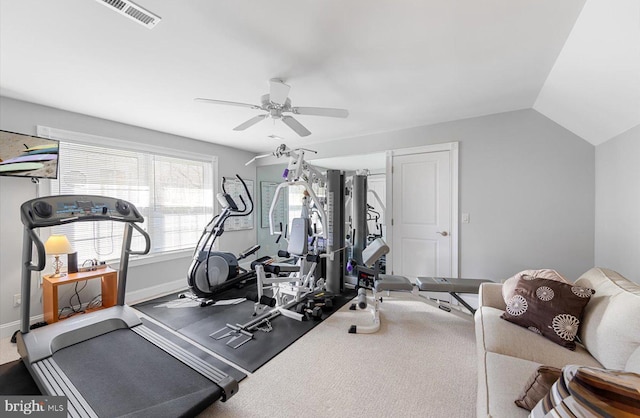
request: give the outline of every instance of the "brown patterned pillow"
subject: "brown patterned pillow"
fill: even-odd
[[[538,368],[534,374],[530,376],[521,393],[515,401],[516,405],[529,411],[533,409],[538,402],[548,394],[552,386],[562,375],[562,369],[543,365],[538,367]]]
[[[595,293],[593,289],[582,287],[569,283],[564,283],[559,281],[533,277],[524,275],[518,281],[514,290],[514,294],[507,302],[506,311],[501,315],[503,319],[524,327],[545,337],[554,342],[571,350],[575,350],[575,341],[583,310],[590,299],[591,295]]]

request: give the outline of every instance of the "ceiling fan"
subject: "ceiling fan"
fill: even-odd
[[[292,116],[283,113],[292,113],[298,115],[306,115],[345,118],[349,115],[346,109],[327,108],[311,107],[295,107],[291,106],[291,101],[288,96],[291,87],[279,79],[272,79],[269,81],[270,87],[270,92],[261,96],[261,105],[202,98],[196,98],[195,101],[206,103],[246,107],[267,112],[256,116],[235,127],[234,130],[238,131],[242,131],[267,118],[279,119],[299,135],[304,138],[312,133]]]

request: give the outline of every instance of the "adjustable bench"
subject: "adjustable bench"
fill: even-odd
[[[438,292],[447,292],[465,307],[473,315],[476,311],[458,294],[463,293],[477,294],[481,283],[489,281],[480,279],[465,279],[430,277],[418,277],[415,285],[405,276],[379,274],[379,266],[378,262],[381,257],[389,252],[389,247],[381,238],[377,238],[368,245],[362,252],[364,267],[357,267],[357,287],[358,291],[357,302],[351,306],[354,311],[357,307],[364,310],[368,307],[366,290],[370,289],[373,293],[371,312],[374,321],[371,325],[361,326],[352,325],[348,333],[376,333],[380,327],[379,304],[382,300],[377,294],[384,292],[400,291],[409,293],[414,296],[420,296],[420,300],[436,306],[448,312],[458,313],[463,316],[470,316],[460,312],[454,311],[448,306],[437,304],[417,292],[423,291]],[[365,266],[374,266],[369,269]]]

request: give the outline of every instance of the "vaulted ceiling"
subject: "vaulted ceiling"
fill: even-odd
[[[1,0],[0,5],[0,95],[106,119],[257,152],[270,151],[281,141],[296,146],[531,107],[595,145],[605,141],[640,123],[640,3],[636,0],[446,0],[320,0],[235,0],[136,0],[136,4],[162,18],[152,30],[100,4],[106,0]],[[273,77],[291,86],[289,97],[293,106],[348,108],[349,118],[293,115],[313,133],[303,139],[277,119],[267,119],[241,132],[232,128],[263,112],[254,109],[195,102],[197,97],[258,104]]]

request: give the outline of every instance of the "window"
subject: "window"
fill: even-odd
[[[51,183],[51,194],[75,194],[108,196],[126,200],[134,204],[146,220],[141,226],[148,232],[151,238],[151,254],[159,254],[194,248],[204,227],[212,216],[214,197],[214,167],[215,159],[205,160],[194,158],[172,157],[153,151],[112,148],[93,144],[70,142],[56,135],[56,139],[60,139],[59,177]],[[78,255],[79,264],[91,259],[110,260],[120,258],[124,224],[114,221],[104,222],[82,222],[53,227],[51,233],[67,235]],[[131,249],[144,249],[144,239],[135,232]]]
[[[303,203],[305,196],[305,188],[301,185],[288,186],[288,222],[289,232],[291,230],[292,219],[305,216],[303,212]],[[316,233],[322,233],[322,225],[314,207],[313,201],[309,197],[309,203],[311,207],[310,213],[306,215],[310,217],[310,222]],[[311,187],[317,198],[321,201],[326,199],[326,187],[320,187],[317,183],[313,183]]]

